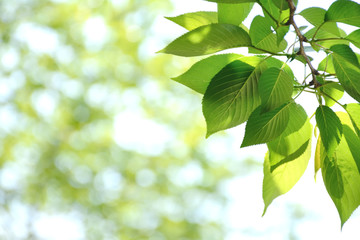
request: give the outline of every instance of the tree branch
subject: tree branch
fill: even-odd
[[[315,85],[315,88],[322,85],[317,81],[316,76],[320,74],[319,73],[312,65],[310,60],[306,54],[304,46],[304,42],[308,42],[307,38],[302,34],[295,22],[294,19],[295,12],[296,8],[294,4],[293,0],[285,0],[287,1],[289,6],[290,12],[289,21],[288,19],[287,25],[292,25],[295,31],[298,38],[299,38],[300,48],[297,54],[302,55],[305,59],[311,71],[312,78],[313,78],[309,85]]]

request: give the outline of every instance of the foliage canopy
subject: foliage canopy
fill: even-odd
[[[328,9],[311,7],[299,12],[295,12],[298,1],[288,0],[207,0],[218,4],[218,12],[200,12],[186,13],[169,19],[189,31],[173,41],[160,52],[185,57],[202,56],[233,48],[243,47],[248,48],[249,54],[245,56],[233,53],[214,55],[203,59],[193,65],[188,71],[173,79],[203,95],[202,107],[207,126],[207,137],[219,131],[234,127],[246,122],[245,134],[241,147],[265,143],[268,148],[264,163],[263,197],[266,209],[274,199],[290,190],[302,176],[307,166],[311,155],[312,129],[310,119],[315,115],[316,127],[320,133],[317,137],[317,146],[315,152],[315,172],[321,169],[325,186],[339,213],[342,226],[360,203],[360,107],[359,103],[349,103],[344,105],[338,102],[345,92],[358,102],[360,101],[360,55],[353,49],[360,48],[360,4],[349,0],[335,0]],[[316,96],[318,107],[313,116],[309,118],[301,105],[297,104],[296,99],[304,92],[310,92]],[[303,80],[295,77],[289,63],[295,60],[304,63],[311,71]],[[263,14],[253,18],[249,29],[242,24],[256,3],[262,8]],[[327,54],[317,67],[308,53],[310,51]],[[337,24],[342,23],[355,27],[354,31],[347,35]],[[295,14],[302,16],[308,22],[308,26],[299,26],[294,18]],[[285,41],[285,36],[292,31],[296,34],[296,39],[293,43]],[[336,103],[344,108],[344,112],[334,112],[331,107]]]

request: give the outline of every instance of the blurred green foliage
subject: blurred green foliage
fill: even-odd
[[[0,239],[38,239],[45,235],[47,239],[207,239],[223,239],[225,232],[221,212],[226,204],[226,198],[220,186],[222,181],[232,176],[241,167],[230,167],[227,154],[218,160],[208,154],[204,142],[204,121],[199,113],[200,105],[192,104],[201,98],[168,79],[177,70],[181,71],[187,62],[164,55],[154,55],[164,44],[165,38],[159,35],[159,26],[156,21],[171,10],[171,2],[162,0],[67,0],[44,1],[40,0],[0,1],[0,160]],[[66,237],[52,238],[46,231],[47,225],[39,223],[42,218],[47,221],[58,215],[65,216],[66,221],[75,221],[77,228]],[[60,224],[54,234],[67,230]]]

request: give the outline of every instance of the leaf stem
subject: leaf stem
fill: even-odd
[[[321,84],[317,81],[316,76],[319,75],[319,72],[313,67],[311,62],[307,55],[306,54],[304,48],[304,42],[308,42],[308,39],[302,34],[294,20],[294,17],[296,8],[294,3],[293,0],[286,0],[288,3],[290,11],[290,14],[289,19],[287,23],[288,25],[292,25],[294,27],[297,37],[298,35],[300,47],[298,54],[303,56],[305,59],[311,71],[312,77],[313,78],[310,84],[315,86],[316,87],[321,86]]]
[[[253,46],[248,47],[250,48],[250,47],[252,48],[263,52],[277,56],[284,56],[288,57],[288,58],[292,56],[292,54],[282,53],[277,53],[273,52],[263,49]]]
[[[315,42],[326,41],[333,40],[342,40],[346,41],[348,40],[342,37],[338,37],[340,38],[330,38],[316,39],[311,42]]]

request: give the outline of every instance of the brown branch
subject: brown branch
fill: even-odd
[[[304,46],[304,42],[308,42],[308,40],[301,32],[295,22],[294,19],[296,8],[294,4],[293,0],[287,0],[289,6],[290,12],[289,21],[288,19],[287,25],[292,25],[295,30],[297,37],[298,35],[300,47],[298,53],[296,54],[301,55],[305,58],[305,59],[311,71],[312,78],[313,78],[309,85],[315,85],[315,88],[321,86],[321,84],[317,81],[316,76],[320,74],[319,73],[312,65],[310,60],[306,54]]]

